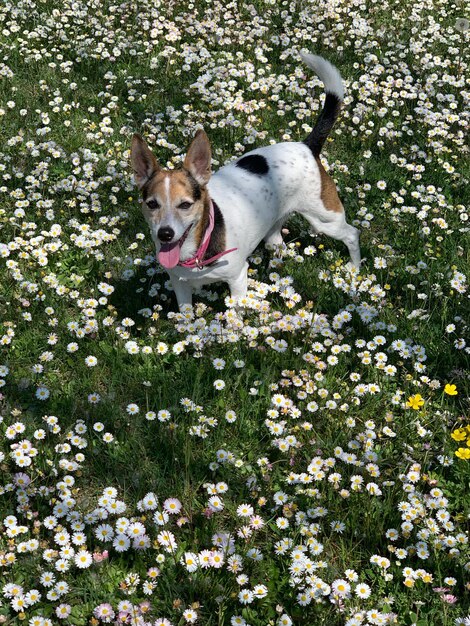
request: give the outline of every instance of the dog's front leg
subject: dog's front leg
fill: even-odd
[[[241,298],[245,297],[247,292],[248,274],[247,276],[248,268],[248,263],[245,263],[241,271],[237,277],[228,281],[231,293],[231,297],[238,301]]]
[[[192,297],[193,289],[191,285],[188,281],[181,280],[176,276],[171,276],[171,280],[172,284],[177,300],[178,306],[180,311],[183,311],[184,307],[188,305],[192,306]]]

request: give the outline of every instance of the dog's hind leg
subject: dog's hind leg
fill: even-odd
[[[351,258],[351,262],[354,267],[359,268],[361,262],[361,258],[359,242],[359,230],[347,223],[345,217],[344,212],[335,212],[327,210],[321,201],[312,210],[306,209],[297,211],[303,215],[318,233],[323,233],[336,239],[343,242],[347,247]]]
[[[283,226],[284,218],[275,223],[273,227],[269,230],[264,239],[265,244],[273,246],[280,246],[284,244],[281,232],[282,224]]]
[[[283,225],[285,217],[277,222],[275,224],[268,232],[264,238],[265,246],[269,248],[275,248],[275,256],[281,256],[281,250],[285,248],[285,244],[282,236],[281,229]]]
[[[344,234],[340,239],[348,248],[350,254],[352,266],[359,269],[361,262],[361,255],[359,242],[360,232],[358,229],[346,223],[345,224],[345,228],[346,232]]]

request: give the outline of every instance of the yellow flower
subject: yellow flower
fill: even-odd
[[[464,428],[458,428],[451,433],[451,437],[456,441],[464,441],[467,437],[466,429]]]
[[[446,384],[444,389],[444,393],[448,394],[446,395],[454,396],[458,394],[458,392],[455,384]]]
[[[459,448],[456,452],[455,450],[455,455],[459,458],[468,460],[469,458],[470,460],[470,448]]]
[[[410,396],[406,404],[406,406],[411,408],[415,410],[417,410],[422,406],[423,406],[425,401],[424,400],[420,394],[415,394],[414,396]]]

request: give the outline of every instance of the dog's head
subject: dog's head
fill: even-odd
[[[207,184],[211,175],[211,150],[208,137],[203,130],[198,130],[187,152],[182,168],[175,170],[163,170],[157,160],[141,136],[136,133],[133,137],[131,151],[131,161],[136,183],[142,193],[144,217],[148,223],[155,243],[160,246],[158,257],[161,264],[167,268],[175,267],[182,258],[189,258],[195,251],[203,235],[208,204]]]

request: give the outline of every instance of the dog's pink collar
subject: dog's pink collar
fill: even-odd
[[[202,242],[194,257],[178,263],[178,265],[184,267],[192,269],[197,267],[199,269],[215,261],[225,255],[229,253],[237,250],[237,248],[233,248],[228,250],[223,251],[207,259],[203,259],[208,248],[213,230],[215,221],[214,218],[214,208],[212,200],[210,200],[209,217],[209,224],[204,235]]]

